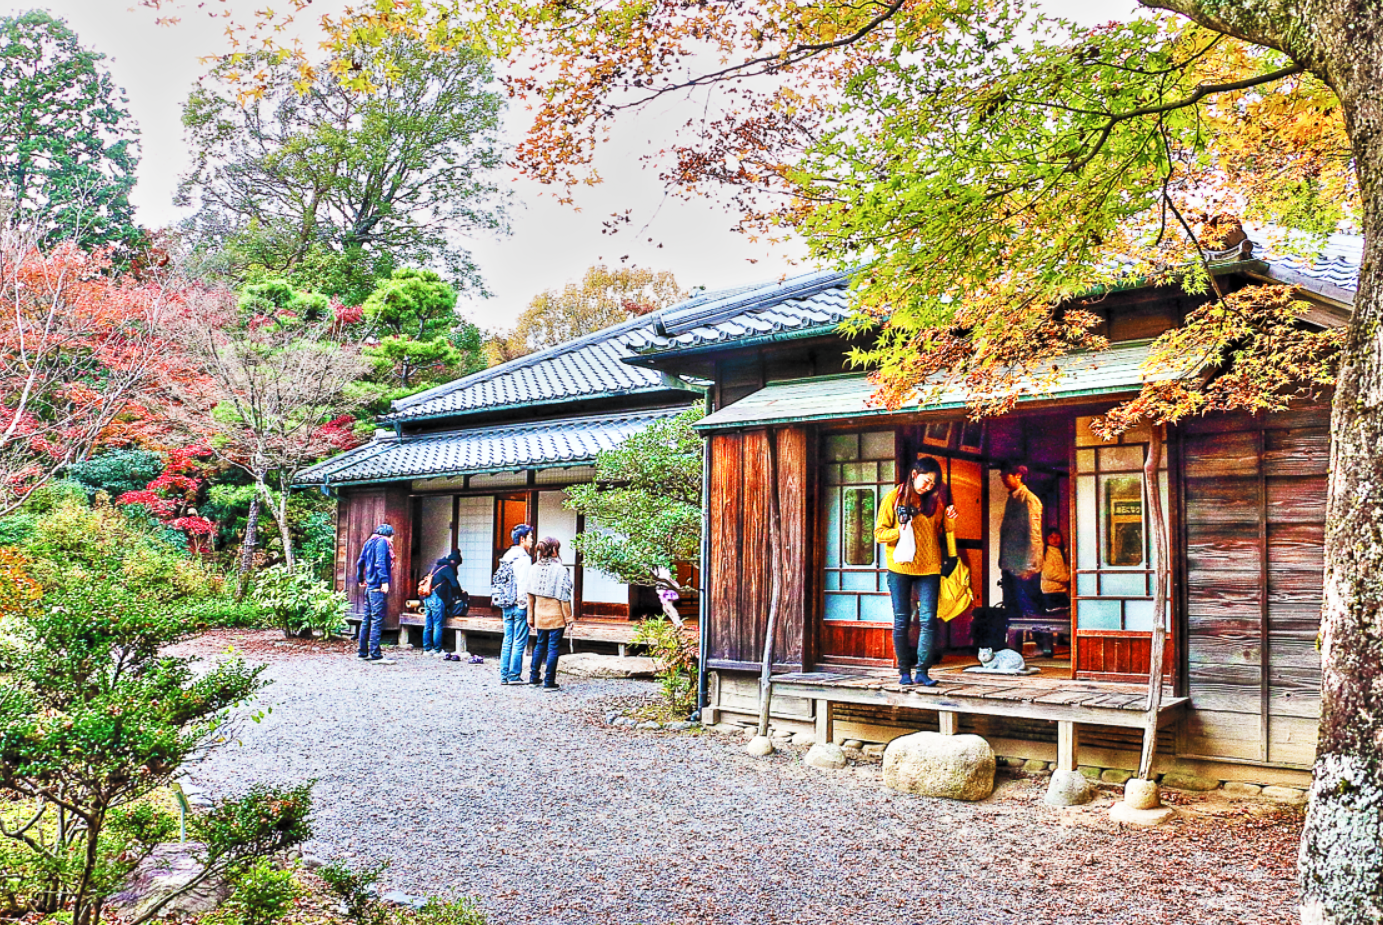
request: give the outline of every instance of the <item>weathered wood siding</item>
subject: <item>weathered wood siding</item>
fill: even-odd
[[[746,667],[761,660],[771,592],[771,555],[783,553],[783,582],[781,608],[775,635],[775,665],[799,667],[803,664],[804,629],[811,571],[808,536],[810,486],[808,456],[812,444],[804,428],[785,428],[777,431],[779,493],[781,536],[773,537],[771,523],[768,431],[716,435],[710,439],[711,477],[708,499],[711,537],[708,614],[709,623],[708,660],[723,667]]]
[[[1313,762],[1320,701],[1320,666],[1316,645],[1322,600],[1324,524],[1329,443],[1329,411],[1322,405],[1262,419],[1244,415],[1218,416],[1192,422],[1182,428],[1183,519],[1186,585],[1186,690],[1193,707],[1184,728],[1181,750],[1186,755],[1233,759],[1302,768]]]
[[[364,544],[379,524],[388,523],[395,529],[394,546],[395,551],[394,576],[386,609],[386,629],[396,629],[405,602],[414,592],[409,579],[411,571],[411,527],[409,490],[407,484],[343,492],[338,505],[336,575],[337,587],[347,592],[352,615],[358,616],[366,611],[365,595],[355,582],[356,564]]]

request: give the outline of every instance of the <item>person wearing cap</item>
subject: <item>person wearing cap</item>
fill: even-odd
[[[376,664],[394,664],[394,660],[384,658],[380,645],[394,559],[393,542],[394,529],[386,523],[378,526],[363,548],[357,562],[357,582],[366,591],[367,609],[359,629],[358,658]]]
[[[501,563],[509,562],[514,578],[515,602],[501,606],[504,632],[499,663],[501,685],[522,683],[524,663],[529,637],[527,581],[532,562],[532,551],[535,541],[533,528],[526,524],[518,524],[511,532],[512,547],[501,557]]]
[[[1025,466],[1010,462],[1001,469],[1001,479],[1008,492],[1000,532],[999,565],[1006,612],[1010,621],[1017,620],[1033,610],[1027,590],[1027,582],[1042,571],[1044,551],[1042,503],[1024,484],[1030,470]]]

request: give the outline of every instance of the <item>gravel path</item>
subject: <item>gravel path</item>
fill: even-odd
[[[1187,819],[1156,831],[1121,829],[1107,819],[1108,799],[1074,812],[1045,807],[1040,781],[1007,780],[988,802],[967,804],[897,794],[882,788],[877,763],[835,773],[804,767],[800,749],[759,761],[742,754],[741,741],[722,736],[636,731],[603,723],[610,704],[652,690],[651,683],[569,681],[561,693],[498,685],[493,659],[474,667],[402,653],[396,666],[361,665],[340,646],[273,644],[274,634],[227,632],[202,637],[182,650],[214,657],[232,644],[268,667],[272,684],[257,704],[273,708],[260,724],[245,723],[239,743],[219,750],[192,771],[197,782],[215,793],[232,793],[255,781],[291,783],[315,777],[315,840],[307,849],[320,857],[392,861],[384,886],[418,895],[477,896],[494,924],[628,925],[662,923],[1000,923],[1268,923],[1296,921],[1294,867],[1300,815],[1239,804],[1198,803]]]

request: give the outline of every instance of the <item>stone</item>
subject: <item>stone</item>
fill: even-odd
[[[750,755],[754,757],[765,757],[773,754],[775,749],[770,737],[755,735],[745,747],[745,751]]]
[[[1132,777],[1125,785],[1124,798],[1122,802],[1131,809],[1138,810],[1146,810],[1155,809],[1161,806],[1159,787],[1156,782]]]
[[[1025,758],[1010,756],[998,760],[1002,762],[1003,766],[1012,769],[1021,769],[1025,763]]]
[[[807,732],[798,732],[792,736],[791,744],[798,746],[810,747],[816,744],[815,733]]]
[[[724,722],[719,722],[708,728],[720,733],[726,734],[739,733],[742,728],[736,724]]]
[[[1103,769],[1096,766],[1083,765],[1078,767],[1078,771],[1086,778],[1090,780],[1098,780]]]
[[[859,761],[863,760],[864,756],[863,749],[847,747],[842,747],[843,754],[850,760]]]
[[[623,656],[583,652],[563,654],[558,664],[558,672],[579,679],[630,679],[653,678],[656,668],[653,658],[640,656]]]
[[[398,890],[391,890],[381,895],[380,899],[384,902],[399,906],[406,906],[418,910],[423,908],[426,904],[426,900]]]
[[[1261,797],[1263,790],[1263,786],[1237,781],[1226,781],[1222,787],[1223,793],[1228,797],[1234,799],[1244,799]]]
[[[862,741],[855,739],[849,739],[842,742],[842,747],[848,749],[862,749],[863,745]]]
[[[864,745],[862,750],[864,757],[870,759],[882,759],[886,749],[885,744],[874,743]]]
[[[828,743],[818,743],[812,745],[803,760],[806,765],[820,769],[833,770],[838,770],[846,767],[847,761],[843,750],[840,746]]]
[[[1100,774],[1099,779],[1103,782],[1122,785],[1134,777],[1133,772],[1123,769],[1110,768],[1105,770]]]
[[[1049,805],[1063,807],[1084,805],[1093,798],[1095,791],[1084,774],[1077,771],[1066,771],[1056,770],[1052,775],[1044,801]]]
[[[1160,825],[1169,821],[1176,815],[1176,811],[1170,807],[1159,807],[1148,809],[1140,809],[1132,808],[1122,801],[1118,801],[1111,806],[1110,817],[1115,821],[1133,825],[1148,827]]]
[[[200,874],[204,868],[196,856],[204,848],[199,844],[188,842],[159,845],[139,863],[126,879],[121,890],[107,901],[106,908],[125,920],[135,920],[145,915]],[[229,896],[230,886],[223,878],[211,877],[192,889],[161,906],[157,915],[166,918],[194,918],[212,911]]]
[[[1217,779],[1204,777],[1189,771],[1169,771],[1162,776],[1161,783],[1164,787],[1186,791],[1199,792],[1207,792],[1219,788],[1221,782]]]
[[[325,860],[315,855],[309,854],[303,854],[300,859],[303,869],[307,871],[314,871],[326,865]]]
[[[620,717],[620,714],[612,712],[606,714],[606,723],[613,726]]]
[[[973,734],[947,735],[930,732],[918,732],[893,739],[884,750],[883,781],[890,789],[920,795],[973,801],[985,799],[992,793],[994,785],[995,759],[992,749],[984,739]]]
[[[679,722],[668,723],[664,725],[664,729],[672,731],[687,731],[693,728],[694,724],[688,721],[677,721]]]
[[[1263,788],[1261,793],[1262,797],[1276,802],[1293,805],[1302,805],[1306,803],[1307,795],[1305,791],[1296,788],[1274,785],[1270,785]]]
[[[1026,772],[1042,772],[1046,770],[1047,766],[1047,762],[1035,759],[1029,759],[1024,762],[1022,769]]]

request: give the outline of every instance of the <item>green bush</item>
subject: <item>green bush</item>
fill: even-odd
[[[636,644],[646,645],[655,663],[655,676],[659,682],[663,698],[668,709],[675,712],[691,711],[695,701],[694,684],[697,672],[697,651],[694,643],[665,616],[645,619],[637,628],[631,641]]]
[[[212,913],[201,920],[210,925],[273,925],[283,919],[303,891],[295,880],[293,868],[279,869],[268,858],[261,858],[243,868],[234,876],[231,895]]]
[[[253,600],[236,601],[228,596],[217,596],[188,603],[183,607],[182,612],[187,625],[196,628],[228,628],[237,629],[264,628],[273,625],[269,618]]]
[[[344,625],[348,610],[347,597],[326,583],[315,578],[304,569],[290,569],[285,565],[278,565],[262,571],[256,575],[252,598],[255,603],[288,637],[309,630],[329,639]]]
[[[443,901],[433,898],[412,916],[412,921],[418,925],[486,925],[486,919],[482,911],[473,900],[465,899],[450,901]]]
[[[378,900],[375,887],[388,865],[387,861],[353,870],[339,859],[321,867],[317,872],[330,891],[345,907],[347,919],[355,925],[383,925],[388,917],[388,908]]]
[[[165,464],[160,455],[150,451],[134,449],[109,451],[72,465],[68,469],[68,477],[81,485],[88,497],[99,491],[106,491],[113,499],[126,492],[143,489],[163,472]]]

